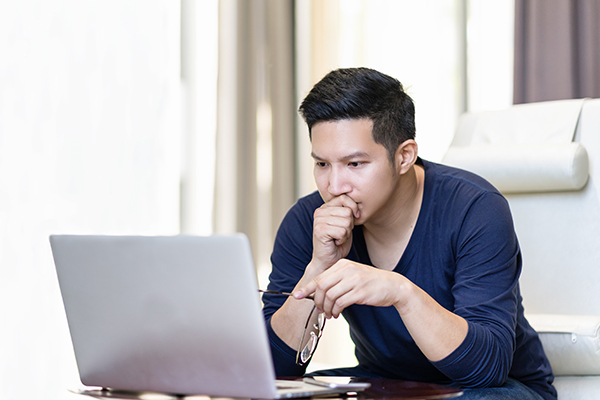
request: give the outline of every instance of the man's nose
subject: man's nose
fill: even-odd
[[[332,168],[329,175],[329,184],[328,188],[330,195],[337,196],[348,193],[351,189],[351,187],[345,173],[338,168]]]

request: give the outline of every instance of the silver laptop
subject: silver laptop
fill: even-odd
[[[199,237],[193,236],[151,237],[137,236],[91,236],[51,235],[50,240],[81,381],[84,385],[109,389],[115,391],[153,392],[235,397],[276,398],[300,397],[362,390],[365,384],[321,386],[301,381],[276,381],[249,242],[245,235]]]

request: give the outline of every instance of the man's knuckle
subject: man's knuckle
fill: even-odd
[[[325,295],[326,299],[334,304],[336,303],[336,295],[330,291],[327,291]]]

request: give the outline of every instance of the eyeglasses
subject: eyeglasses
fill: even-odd
[[[326,320],[324,313],[318,313],[315,305],[314,304],[306,321],[296,356],[296,364],[302,366],[306,365],[310,360],[316,350],[319,341],[322,335]],[[268,290],[259,290],[259,292],[280,295],[292,296],[292,293]],[[305,298],[314,300],[313,296],[308,296]],[[313,320],[316,313],[316,321]]]

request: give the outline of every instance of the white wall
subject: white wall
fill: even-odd
[[[173,234],[179,232],[180,119],[179,112],[179,2],[163,0],[94,1],[66,0],[1,0],[0,6],[0,399],[55,399],[67,396],[66,387],[78,384],[72,349],[56,280],[48,239],[50,233]]]

